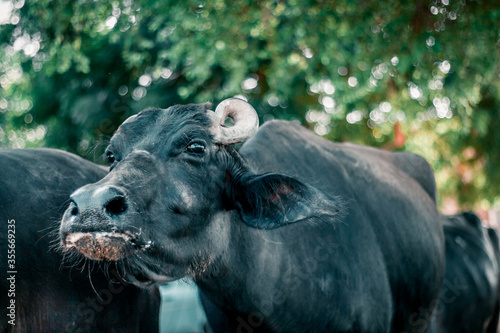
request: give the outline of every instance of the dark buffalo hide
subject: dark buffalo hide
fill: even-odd
[[[474,213],[467,212],[461,214],[442,217],[446,242],[446,275],[436,313],[438,320],[439,332],[460,333],[474,332],[497,333],[500,295],[499,291],[500,285],[500,270],[499,266],[500,254],[498,235],[493,229],[483,227],[478,217]]]
[[[96,263],[89,260],[76,262],[72,260],[63,262],[63,256],[59,250],[58,230],[61,217],[68,204],[69,194],[79,187],[98,180],[105,176],[106,170],[69,153],[48,149],[26,149],[22,150],[0,150],[0,219],[2,227],[0,234],[0,284],[1,332],[158,332],[159,298],[158,290],[154,288],[142,290],[124,280],[123,273],[116,269],[113,263]],[[15,312],[8,309],[14,299]],[[13,261],[7,262],[8,254]],[[15,246],[12,240],[15,234]]]
[[[248,103],[225,100],[213,113],[207,105],[179,105],[164,109],[149,109],[126,121],[114,135],[106,151],[110,164],[110,173],[99,182],[83,187],[72,194],[72,202],[64,215],[60,232],[62,241],[69,253],[79,253],[89,258],[114,260],[139,285],[155,282],[163,283],[186,276],[192,277],[201,289],[211,325],[215,332],[423,332],[431,328],[432,315],[444,275],[444,238],[435,202],[435,184],[432,169],[421,157],[408,153],[394,153],[347,143],[333,143],[319,137],[302,127],[283,121],[266,122],[237,152],[232,145],[255,132],[243,119],[255,120]],[[235,120],[235,128],[220,130],[219,114],[230,114]]]

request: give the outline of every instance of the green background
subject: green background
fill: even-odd
[[[215,103],[238,94],[245,96],[257,110],[262,122],[274,118],[298,121],[330,140],[355,142],[390,149],[416,152],[428,159],[436,173],[440,204],[455,200],[462,209],[489,208],[500,202],[500,113],[500,4],[496,1],[449,0],[433,1],[240,1],[161,1],[15,0],[0,4],[0,147],[55,147],[74,152],[98,162],[106,142],[120,123],[129,116],[148,106],[167,107],[174,104],[211,101]]]

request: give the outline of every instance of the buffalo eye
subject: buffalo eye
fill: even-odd
[[[186,147],[186,151],[191,154],[202,154],[204,153],[206,148],[204,143],[200,142],[192,142]]]
[[[106,156],[108,160],[109,164],[113,164],[115,161],[115,156],[112,152],[108,151],[106,154]]]

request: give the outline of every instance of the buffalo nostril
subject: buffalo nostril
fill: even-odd
[[[76,206],[72,208],[70,212],[71,215],[74,216],[78,215],[79,212],[78,207],[76,207]]]
[[[118,215],[126,211],[127,209],[127,205],[124,197],[116,197],[110,201],[105,205],[105,209],[107,213],[114,215]]]
[[[79,210],[78,206],[74,200],[72,199],[70,204],[69,207],[69,212],[71,216],[75,216],[79,214]]]

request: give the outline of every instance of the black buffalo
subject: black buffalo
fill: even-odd
[[[139,285],[151,282],[164,283],[186,276],[194,278],[210,306],[209,320],[215,331],[258,332],[423,332],[428,329],[444,275],[444,240],[435,202],[435,184],[432,170],[421,157],[407,153],[393,153],[356,145],[333,143],[316,136],[302,127],[281,121],[268,122],[257,132],[258,120],[255,110],[245,101],[230,99],[221,103],[213,113],[208,105],[179,105],[164,109],[148,109],[125,121],[112,138],[106,152],[110,165],[110,173],[101,181],[78,189],[71,197],[72,202],[63,217],[60,232],[62,242],[69,252],[78,252],[92,259],[115,260]],[[234,127],[224,127],[226,116],[234,119]],[[238,152],[231,145],[249,139]],[[212,314],[217,311],[225,315],[222,321]]]
[[[68,202],[68,195],[79,187],[101,179],[107,173],[105,169],[68,153],[47,149],[28,149],[24,150],[0,150],[0,219],[3,228],[0,234],[0,268],[2,277],[0,281],[0,306],[1,310],[0,332],[158,332],[159,296],[157,289],[142,290],[122,279],[123,273],[115,269],[113,265],[108,266],[105,274],[99,270],[99,265],[81,262],[77,265],[62,262],[63,256],[57,251],[59,222]]]
[[[461,333],[474,332],[496,333],[499,318],[500,284],[500,272],[499,263],[500,257],[499,240],[495,230],[483,227],[480,220],[475,214],[466,212],[458,215],[448,216],[443,216],[443,223],[446,242],[446,273],[440,300],[440,305],[436,309],[438,317],[439,332]]]

